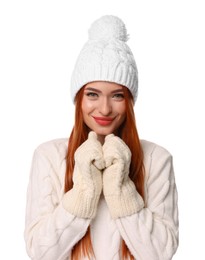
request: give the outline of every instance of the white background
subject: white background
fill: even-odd
[[[204,205],[205,193],[205,163],[204,114],[205,109],[204,100],[205,76],[205,9],[203,1],[159,0],[142,1],[108,0],[99,1],[93,0],[53,1],[37,0],[33,1],[25,0],[14,1],[4,0],[0,2],[0,146],[0,171],[1,175],[0,188],[0,238],[1,242],[0,259],[27,259],[23,237],[26,196],[26,192],[32,155],[34,150],[40,143],[54,138],[68,137],[73,123],[73,117],[74,107],[71,101],[69,90],[70,77],[75,61],[80,50],[87,39],[87,31],[91,23],[102,15],[107,14],[113,14],[122,18],[126,24],[130,38],[128,42],[135,56],[139,72],[139,97],[135,107],[138,127],[141,138],[151,140],[164,146],[173,154],[174,160],[176,179],[179,195],[180,229],[180,245],[174,260],[189,259],[205,259],[204,243],[205,221]]]

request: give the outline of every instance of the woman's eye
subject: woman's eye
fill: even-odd
[[[90,98],[97,98],[98,96],[98,94],[93,92],[87,92],[86,95],[87,96]]]
[[[118,100],[123,100],[124,98],[124,94],[120,93],[118,93],[116,94],[112,97]]]

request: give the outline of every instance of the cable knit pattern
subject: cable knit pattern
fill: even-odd
[[[137,191],[134,184],[129,177],[129,171],[131,159],[131,153],[127,145],[118,137],[111,134],[106,136],[104,145],[103,146],[103,151],[106,167],[103,173],[103,191],[111,214],[113,218],[124,217],[136,213],[143,208],[144,204],[143,200],[140,195]]]
[[[126,242],[130,250],[136,259],[149,260],[170,260],[177,249],[178,241],[178,219],[177,196],[177,192],[174,175],[172,157],[168,151],[161,147],[145,141],[142,141],[142,145],[144,150],[145,156],[144,160],[145,164],[146,178],[145,188],[146,194],[146,207],[137,214],[116,220],[116,224],[121,231],[121,235]]]
[[[120,260],[120,239],[123,238],[136,260],[170,260],[176,251],[178,244],[178,222],[177,199],[177,192],[175,182],[171,155],[163,148],[152,143],[145,141],[141,142],[144,152],[144,161],[146,173],[145,186],[145,207],[136,213],[129,216],[118,218],[115,221],[111,216],[103,196],[99,200],[97,211],[96,215],[94,219],[76,217],[65,209],[62,204],[64,197],[64,178],[66,165],[67,139],[58,139],[43,144],[37,148],[34,154],[28,189],[25,234],[25,238],[28,254],[32,260],[68,260],[73,247],[84,235],[89,225],[91,228],[91,237],[95,255],[97,260],[111,259],[116,260]]]
[[[104,162],[102,152],[102,147],[100,143],[97,139],[96,133],[90,132],[87,140],[76,150],[75,155],[75,166],[73,176],[73,180],[74,184],[72,189],[66,193],[63,199],[63,204],[64,208],[72,214],[78,217],[85,218],[92,218],[96,215],[97,206],[102,189],[102,175],[101,171],[104,167]]]

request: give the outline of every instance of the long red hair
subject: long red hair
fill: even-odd
[[[129,90],[124,86],[124,94],[126,106],[126,118],[125,120],[118,130],[118,136],[127,144],[133,155],[130,167],[130,171],[129,175],[131,179],[134,183],[139,194],[144,198],[144,174],[143,153],[140,142],[136,126],[135,117],[133,106],[133,99],[131,94]],[[81,105],[84,92],[84,88],[81,88],[77,94],[75,100],[75,123],[70,136],[68,145],[67,158],[66,157],[67,162],[65,178],[65,185],[64,189],[66,193],[68,191],[73,187],[73,183],[72,179],[74,166],[74,155],[76,150],[88,137],[89,129],[85,124],[83,120]],[[94,256],[94,251],[93,251],[90,233],[90,229],[89,227],[84,237],[75,245],[73,249],[71,258],[75,260],[81,259],[81,256],[85,256],[89,257]],[[134,260],[134,259],[124,241],[122,239],[121,251],[122,255],[122,259],[129,259]]]

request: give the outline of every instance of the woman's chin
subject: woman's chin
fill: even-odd
[[[91,130],[94,131],[97,135],[98,140],[101,142],[102,145],[104,142],[104,140],[106,136],[114,132],[109,130],[98,131],[94,129],[95,130]]]
[[[113,133],[113,129],[104,129],[100,130],[102,129],[99,130],[95,129],[97,130],[92,130],[95,131],[97,135],[101,136],[105,136],[104,137],[112,133]]]

